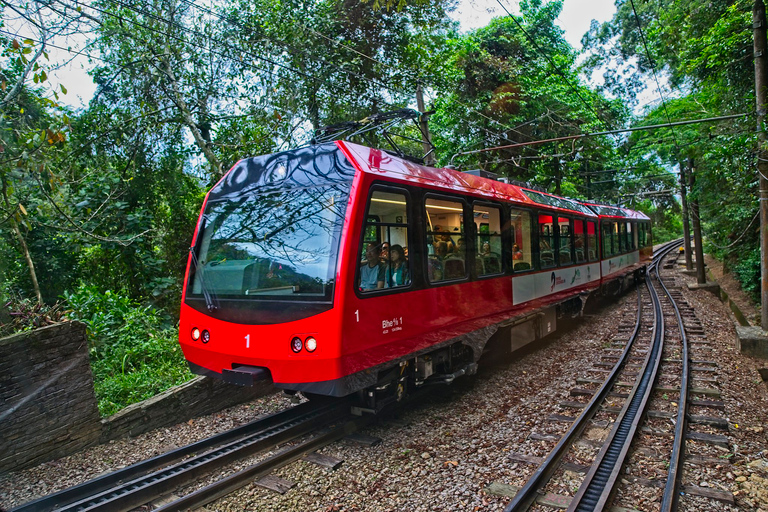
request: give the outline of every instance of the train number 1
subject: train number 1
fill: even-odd
[[[245,337],[246,344],[246,348],[249,348],[250,346],[250,334],[247,334]]]
[[[356,321],[359,322],[359,310],[357,310],[355,311]]]

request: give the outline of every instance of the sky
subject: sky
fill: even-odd
[[[589,28],[592,19],[602,22],[610,20],[616,11],[614,0],[564,0],[563,11],[556,21],[565,32],[565,38],[574,48],[581,49],[580,40]],[[52,73],[53,78],[67,87],[69,93],[61,98],[62,102],[76,108],[85,107],[95,92],[95,86],[86,72],[88,65],[84,58],[72,62],[67,68]],[[460,0],[457,10],[453,13],[452,18],[460,23],[461,30],[465,32],[487,25],[492,18],[507,15],[496,0]],[[518,0],[501,0],[511,13],[519,15]],[[52,55],[56,59],[55,51],[51,51]],[[62,51],[61,60],[66,57]]]
[[[592,18],[601,23],[610,20],[616,11],[614,0],[564,0],[563,10],[557,21],[558,25],[565,30],[565,38],[574,48],[581,49],[581,37],[588,31]],[[492,18],[508,15],[499,4],[497,0],[460,0],[459,5],[452,17],[459,22],[462,30],[467,31],[485,26]],[[520,14],[517,0],[500,0],[512,14]]]

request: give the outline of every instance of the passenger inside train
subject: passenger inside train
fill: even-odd
[[[385,280],[385,269],[380,260],[381,249],[376,243],[368,243],[366,250],[366,261],[360,266],[360,280],[359,287],[361,291],[366,291],[384,288]]]
[[[390,258],[385,273],[385,288],[391,288],[410,284],[410,277],[407,260],[406,260],[402,246],[396,244],[391,246],[389,252]]]

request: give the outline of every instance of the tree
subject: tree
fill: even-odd
[[[665,103],[648,110],[640,120],[641,124],[663,123],[672,120],[703,118],[755,110],[752,61],[751,4],[743,0],[719,0],[714,2],[695,0],[667,2],[622,2],[613,20],[600,26],[594,25],[585,39],[586,46],[594,52],[589,66],[624,70],[632,87],[617,87],[616,72],[611,72],[605,76],[605,87],[629,101],[635,101],[640,87],[652,79],[654,71],[662,80],[665,76],[675,94],[666,93]],[[699,202],[701,219],[711,252],[733,265],[740,259],[742,283],[748,286],[753,282],[758,259],[753,257],[757,244],[757,231],[751,222],[758,207],[753,167],[754,155],[744,148],[757,147],[749,118],[724,122],[702,124],[633,138],[638,143],[645,138],[646,153],[670,168],[690,159],[695,162],[696,184],[691,193]],[[749,262],[750,271],[744,270],[744,261]]]

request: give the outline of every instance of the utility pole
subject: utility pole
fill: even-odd
[[[692,219],[696,260],[696,268],[697,282],[700,286],[706,284],[705,266],[704,261],[703,247],[701,225],[699,214],[699,210],[698,199],[694,196],[690,203],[690,213]],[[695,179],[694,162],[692,158],[688,158],[689,181],[690,189],[692,192],[695,184]]]
[[[427,120],[428,118],[425,109],[421,82],[417,82],[416,96],[417,102],[417,107],[420,115],[419,118],[420,131],[422,132],[422,143],[424,154],[424,163],[427,165],[434,165],[436,159],[435,158],[434,148],[431,142],[431,138],[429,132]]]
[[[682,208],[682,215],[684,234],[684,246],[686,270],[689,271],[693,269],[692,256],[692,250],[690,237],[691,233],[690,230],[689,213],[687,195],[685,164],[681,161],[679,162],[680,174],[680,184]]]
[[[768,101],[768,95],[766,89],[768,85],[768,43],[766,37],[766,8],[763,0],[755,0],[753,8],[753,29],[754,41],[753,45],[754,57],[758,139],[757,164],[759,183],[760,229],[761,267],[761,325],[764,332],[768,327],[768,181],[766,177],[768,173],[768,151],[766,151],[766,135],[764,126],[766,119],[766,105]]]

